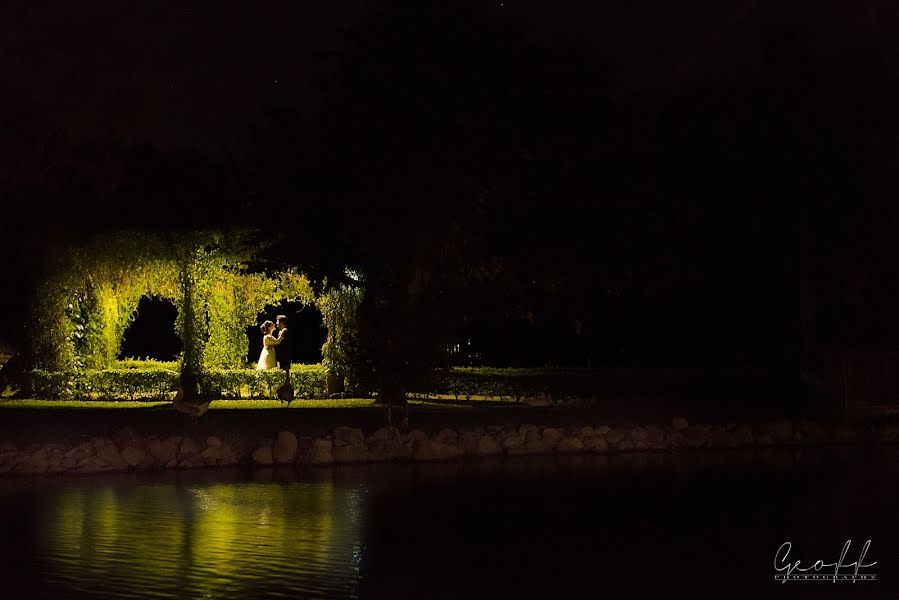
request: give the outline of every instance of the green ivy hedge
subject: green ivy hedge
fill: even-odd
[[[411,390],[412,394],[422,397],[448,396],[460,400],[469,400],[474,397],[490,397],[508,401],[521,401],[530,397],[544,397],[557,401],[594,396],[618,376],[633,377],[635,374],[619,373],[596,369],[554,368],[531,369],[475,368],[456,368],[434,372],[429,380]],[[118,400],[156,400],[170,397],[170,386],[178,380],[178,364],[132,360],[119,363],[115,369],[88,371],[72,374],[36,370],[32,372],[33,394],[39,398],[64,398]],[[279,370],[257,371],[250,369],[213,369],[205,372],[201,382],[202,390],[208,397],[222,399],[275,398],[275,391],[283,381],[283,372]],[[294,365],[291,371],[291,382],[298,398],[326,398],[326,367],[318,365]],[[646,383],[653,377],[640,373],[639,378]],[[674,383],[663,373],[666,387]]]
[[[102,370],[87,370],[75,373],[55,372],[37,370],[31,371],[32,393],[36,398],[55,399],[140,400],[170,399],[170,387],[178,381],[179,375],[176,364],[152,363],[136,366],[132,364],[121,368]],[[245,369],[217,369],[205,372],[201,382],[202,391],[205,396],[220,399],[261,398],[276,398],[275,390],[284,382],[283,370],[260,371]],[[322,398],[326,396],[326,369],[320,365],[294,365],[291,371],[291,382],[298,398]]]
[[[203,382],[204,391],[211,397],[228,399],[251,398],[259,398],[272,399],[276,397],[275,391],[284,381],[284,372],[279,370],[259,371],[244,369],[235,370],[212,370],[207,373]],[[327,370],[323,365],[292,365],[290,379],[297,398],[325,398],[327,394],[326,376]]]
[[[543,368],[504,368],[459,367],[435,372],[422,390],[415,391],[426,397],[434,395],[449,395],[458,400],[464,399],[468,400],[476,396],[494,397],[504,401],[521,401],[529,397],[543,396],[558,401],[573,397],[591,396],[595,393],[599,378],[609,377],[607,373],[589,369]]]

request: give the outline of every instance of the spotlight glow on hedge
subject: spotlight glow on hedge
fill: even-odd
[[[71,247],[53,257],[31,304],[35,323],[40,323],[40,334],[31,336],[30,358],[32,368],[63,374],[85,369],[104,369],[112,366],[118,356],[126,329],[136,319],[138,303],[143,296],[154,296],[171,301],[178,311],[175,328],[185,347],[179,361],[181,373],[196,376],[206,370],[244,368],[248,343],[245,328],[256,324],[257,315],[267,306],[289,301],[320,305],[328,331],[324,364],[337,370],[341,358],[333,354],[344,345],[336,335],[355,335],[355,310],[362,292],[355,290],[349,295],[334,289],[317,299],[307,276],[294,270],[267,273],[251,271],[248,266],[256,252],[247,235],[216,232],[196,232],[189,234],[154,234],[123,232]]]

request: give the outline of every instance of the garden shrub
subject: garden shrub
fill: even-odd
[[[598,370],[555,368],[537,368],[531,369],[509,368],[458,367],[435,372],[428,382],[425,390],[417,390],[427,395],[451,395],[458,400],[462,399],[469,400],[475,396],[495,397],[504,400],[521,401],[527,397],[548,396],[554,400],[563,400],[571,397],[590,396],[595,393],[598,378],[608,376]]]
[[[152,361],[128,361],[128,365],[123,368],[69,372],[55,372],[36,370],[31,371],[32,393],[36,398],[53,399],[140,400],[158,400],[170,398],[171,386],[179,381],[180,374],[176,363],[156,363]],[[284,372],[279,370],[259,371],[251,369],[212,369],[202,374],[200,383],[203,396],[220,399],[261,398],[276,398],[275,390],[284,382]],[[323,398],[326,394],[326,369],[320,365],[294,365],[291,371],[291,381],[297,398]]]
[[[284,381],[284,372],[280,370],[258,371],[250,369],[215,369],[207,372],[203,381],[203,390],[211,398],[261,398],[272,399],[276,397],[275,391]],[[297,398],[324,398],[326,394],[326,369],[321,365],[292,365],[290,379]]]
[[[73,373],[57,371],[49,371],[36,369],[30,372],[31,390],[32,394],[37,398],[48,399],[71,399],[77,396],[78,381],[77,374]]]
[[[668,392],[686,389],[697,390],[695,382],[684,380],[684,373],[648,372],[631,373],[602,369],[566,368],[503,368],[459,367],[433,371],[429,379],[410,391],[413,395],[426,398],[441,395],[460,400],[470,400],[475,397],[492,397],[500,400],[521,402],[530,397],[544,397],[557,401],[567,401],[573,398],[592,398],[614,379],[639,377],[644,384],[660,387]],[[155,400],[171,398],[170,387],[180,379],[178,363],[141,360],[118,361],[113,369],[54,372],[42,370],[31,370],[32,395],[37,398],[54,399]],[[284,382],[284,373],[280,370],[260,371],[246,369],[210,369],[203,372],[200,382],[202,392],[207,397],[219,399],[275,399],[275,390]],[[327,366],[323,364],[292,365],[291,380],[297,398],[325,398],[327,394]],[[750,385],[750,379],[740,386]]]
[[[574,397],[593,396],[603,380],[607,380],[610,373],[598,370],[553,368],[532,369],[464,367],[434,372],[429,380],[413,393],[426,397],[449,395],[458,400],[469,400],[482,395],[508,401],[521,401],[528,397],[546,396],[558,401]],[[157,400],[169,397],[170,386],[179,380],[178,363],[140,360],[119,361],[114,369],[67,372],[32,371],[34,396],[41,398],[68,398],[112,400]],[[272,399],[276,397],[275,390],[285,381],[282,370],[257,371],[253,369],[209,369],[202,374],[200,384],[204,396],[219,399]],[[327,393],[327,367],[322,364],[309,365],[294,365],[291,371],[291,381],[297,398],[325,398]]]

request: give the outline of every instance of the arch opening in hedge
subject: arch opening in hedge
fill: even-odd
[[[265,307],[287,301],[313,305],[316,299],[308,277],[290,268],[273,272],[250,268],[257,252],[246,233],[196,232],[189,234],[156,234],[120,232],[68,247],[55,255],[33,296],[31,311],[35,321],[42,324],[40,335],[32,336],[28,357],[31,368],[56,373],[109,369],[119,359],[125,332],[137,316],[142,297],[155,297],[172,303],[177,311],[175,327],[183,346],[178,361],[182,382],[194,385],[207,370],[246,368],[247,327],[256,324],[257,316]]]
[[[135,319],[125,330],[117,361],[133,359],[143,359],[164,362],[171,362],[176,360],[183,350],[183,342],[178,335],[176,325],[178,311],[173,301],[146,294],[139,301]]]

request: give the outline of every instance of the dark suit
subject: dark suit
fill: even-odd
[[[292,360],[289,331],[286,327],[278,331],[280,332],[278,338],[280,342],[276,348],[276,357],[281,368],[286,371],[290,370]]]

